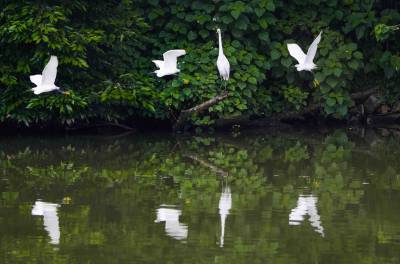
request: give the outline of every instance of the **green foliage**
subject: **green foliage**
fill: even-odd
[[[285,100],[292,104],[295,109],[298,110],[303,106],[306,106],[307,104],[306,100],[308,96],[308,92],[304,91],[302,91],[302,89],[298,87],[284,87],[283,89],[283,93]]]
[[[396,31],[400,29],[400,25],[389,26],[384,24],[379,24],[375,26],[374,31],[377,41],[381,42],[387,40],[390,36],[392,34]]]
[[[99,1],[95,4],[91,1],[32,1],[19,0],[1,4],[0,19],[0,75],[0,120],[7,120],[27,124],[52,121],[72,124],[73,122],[94,116],[105,118],[104,113],[101,109],[99,95],[103,90],[107,89],[107,85],[99,86],[107,80],[116,81],[122,73],[126,73],[128,68],[134,68],[135,64],[127,60],[127,56],[136,56],[142,47],[142,43],[137,42],[137,35],[146,28],[146,24],[138,16],[131,1]],[[50,55],[58,55],[60,64],[58,68],[57,85],[70,92],[68,96],[52,95],[44,95],[36,96],[28,89],[34,85],[29,82],[29,75],[41,72]],[[138,94],[143,90],[139,90],[135,92]],[[89,108],[93,110],[85,112]]]
[[[400,17],[396,4],[370,0],[362,1],[304,1],[262,0],[240,1],[229,0],[211,1],[147,1],[143,0],[105,1],[34,1],[19,0],[1,4],[0,19],[0,120],[8,120],[26,124],[58,120],[60,114],[70,122],[95,119],[119,120],[141,117],[173,120],[177,113],[207,100],[221,93],[225,88],[218,75],[216,68],[216,59],[218,54],[216,28],[222,29],[224,51],[231,64],[231,78],[226,87],[230,95],[227,99],[211,107],[205,115],[192,117],[193,124],[201,126],[212,125],[216,118],[244,115],[264,115],[289,110],[299,110],[311,103],[322,104],[326,114],[341,118],[347,117],[349,107],[353,105],[350,94],[377,84],[384,85],[383,91],[392,101],[400,96],[398,87],[400,64],[399,44],[397,40]],[[60,60],[58,84],[76,96],[73,101],[85,102],[85,107],[80,103],[72,104],[67,100],[58,100],[59,104],[68,104],[55,111],[43,105],[40,111],[29,111],[26,106],[32,107],[32,100],[35,96],[29,91],[28,74],[40,72],[51,53],[58,55]],[[324,31],[315,62],[318,66],[314,73],[298,72],[294,67],[295,61],[288,53],[286,44],[296,42],[305,50],[319,31]],[[179,59],[180,74],[172,78],[160,79],[147,73],[155,70],[151,60],[161,58],[163,51],[182,47],[188,54]]]

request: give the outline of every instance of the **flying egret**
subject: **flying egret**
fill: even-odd
[[[300,225],[302,221],[304,221],[306,215],[309,215],[309,221],[314,230],[319,233],[324,237],[324,229],[321,224],[320,217],[317,210],[317,204],[318,198],[312,195],[300,195],[297,202],[297,206],[291,212],[289,216],[289,225]]]
[[[296,44],[287,44],[287,47],[290,55],[295,58],[298,62],[298,64],[294,66],[297,68],[297,71],[311,71],[316,68],[317,68],[317,66],[313,61],[314,57],[315,57],[319,42],[321,41],[321,37],[322,31],[321,31],[314,41],[313,41],[308,50],[307,54],[304,53],[300,47]]]
[[[178,73],[180,71],[177,67],[177,58],[181,56],[186,54],[186,50],[169,50],[163,54],[163,57],[164,61],[158,60],[154,60],[152,61],[159,69],[153,72],[156,73],[157,77],[161,77]]]
[[[35,75],[31,75],[30,78],[31,82],[35,84],[37,86],[31,89],[36,95],[47,92],[56,91],[63,93],[66,93],[59,90],[61,89],[55,85],[55,82],[57,74],[58,60],[57,56],[51,56],[50,60],[49,61],[43,70],[42,75],[39,74]]]
[[[225,225],[226,219],[232,206],[232,201],[230,188],[228,186],[224,188],[219,201],[219,211],[221,223],[221,228],[220,243],[220,247],[224,247],[224,243]]]
[[[221,78],[225,83],[225,90],[226,88],[226,83],[228,82],[230,73],[230,64],[228,60],[224,54],[223,49],[221,33],[221,31],[218,27],[217,31],[219,40],[219,53],[217,61],[217,67]]]
[[[57,211],[60,206],[59,204],[49,203],[40,201],[36,201],[32,209],[31,214],[34,216],[43,216],[43,224],[45,229],[48,233],[50,237],[51,241],[49,242],[52,244],[59,244],[60,236],[59,220],[58,216]]]
[[[168,236],[172,237],[178,240],[183,240],[187,238],[188,234],[188,229],[187,225],[184,224],[179,222],[179,218],[181,214],[181,210],[173,208],[168,208],[164,207],[167,205],[162,205],[163,207],[157,209],[157,219],[154,221],[157,223],[161,222],[165,222],[165,230]]]

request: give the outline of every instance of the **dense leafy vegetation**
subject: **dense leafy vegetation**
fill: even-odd
[[[283,0],[221,1],[124,0],[120,1],[35,1],[16,0],[0,3],[0,121],[21,124],[54,123],[71,125],[77,122],[99,120],[129,120],[133,118],[149,118],[173,121],[179,111],[193,106],[222,92],[221,83],[216,72],[217,42],[215,28],[220,27],[223,33],[225,53],[231,63],[232,77],[228,84],[229,98],[211,107],[205,115],[192,117],[195,125],[211,125],[216,118],[236,116],[242,114],[261,116],[288,110],[298,110],[312,103],[322,104],[326,114],[341,118],[347,117],[349,108],[354,104],[348,94],[372,87],[378,86],[388,102],[393,104],[400,96],[398,86],[400,65],[399,26],[400,22],[399,5],[397,1],[369,0],[297,0],[288,2]],[[52,94],[34,96],[30,90],[29,73],[39,73],[51,54],[58,55],[60,60],[58,85],[69,91],[69,95],[63,96]],[[290,57],[286,48],[287,43],[296,41],[305,49],[321,29],[323,33],[316,61],[319,67],[314,74],[297,72],[294,67],[295,61]],[[154,68],[151,59],[160,58],[163,52],[175,48],[185,48],[188,54],[180,59],[181,74],[171,79],[158,79],[150,73]]]

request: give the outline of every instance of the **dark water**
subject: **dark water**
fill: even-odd
[[[188,137],[131,134],[123,137],[84,136],[64,137],[9,137],[0,139],[0,263],[326,263],[400,263],[400,141],[395,134],[383,138],[371,131],[361,136],[338,130],[320,134],[300,131],[296,133],[244,132],[239,135],[223,135]]]

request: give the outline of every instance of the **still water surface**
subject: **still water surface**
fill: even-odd
[[[244,132],[240,135],[222,135],[179,137],[158,134],[150,135],[133,134],[121,137],[103,136],[43,137],[9,137],[0,139],[0,263],[326,263],[400,263],[400,140],[393,135],[383,138],[371,131],[362,136],[354,135],[342,130],[337,130],[318,134],[306,132],[288,133]]]

